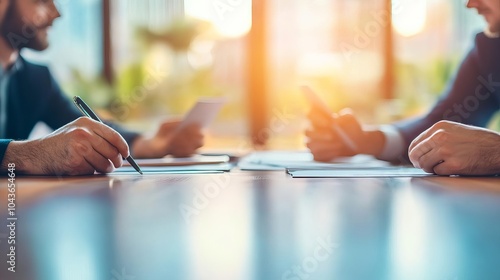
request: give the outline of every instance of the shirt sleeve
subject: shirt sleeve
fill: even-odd
[[[405,141],[402,134],[398,130],[397,128],[391,125],[384,125],[379,127],[379,130],[384,134],[385,138],[385,144],[382,152],[377,158],[382,160],[391,162],[396,161],[402,161],[401,155],[405,154]]]

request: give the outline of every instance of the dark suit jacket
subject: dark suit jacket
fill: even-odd
[[[395,124],[398,129],[402,134],[406,142],[407,147],[417,136],[437,122],[443,120],[448,120],[482,127],[486,126],[493,116],[500,109],[500,38],[488,38],[483,33],[479,33],[475,39],[475,45],[462,63],[453,81],[439,100],[427,114],[423,116],[403,121]]]
[[[6,135],[8,139],[4,139],[0,140],[0,162],[2,161],[9,143],[13,140],[23,140],[27,139],[35,125],[40,121],[45,123],[55,130],[76,119],[82,116],[81,113],[63,93],[47,67],[34,64],[28,62],[21,57],[17,64],[20,69],[14,72],[11,77],[8,87],[8,102]],[[109,124],[115,129],[119,131],[126,141],[130,144],[139,135],[135,133],[127,131],[117,125]]]

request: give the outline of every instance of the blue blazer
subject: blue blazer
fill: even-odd
[[[4,139],[0,140],[0,160],[3,160],[8,144],[13,140],[23,140],[27,139],[35,125],[40,121],[45,123],[50,127],[55,130],[76,119],[83,115],[62,92],[59,86],[46,66],[37,65],[29,62],[20,57],[18,63],[19,69],[13,73],[10,79],[7,92],[8,98],[8,105],[6,135],[8,139]],[[139,134],[127,131],[116,125],[110,124],[114,129],[118,130],[130,145]]]

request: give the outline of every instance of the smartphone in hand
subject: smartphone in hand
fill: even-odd
[[[319,110],[326,116],[332,116],[332,112],[326,104],[309,86],[304,85],[300,87],[304,95],[313,107]],[[346,145],[353,151],[357,151],[357,146],[354,142],[340,126],[334,123],[332,128],[339,136]]]

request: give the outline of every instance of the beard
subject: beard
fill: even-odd
[[[37,26],[23,21],[17,7],[17,1],[15,0],[10,2],[9,6],[5,15],[5,18],[0,30],[1,35],[10,47],[15,50],[20,50],[24,48],[27,48],[39,51],[47,49],[49,45],[47,38],[47,36],[42,33],[44,28],[48,27],[46,26],[39,27]]]

